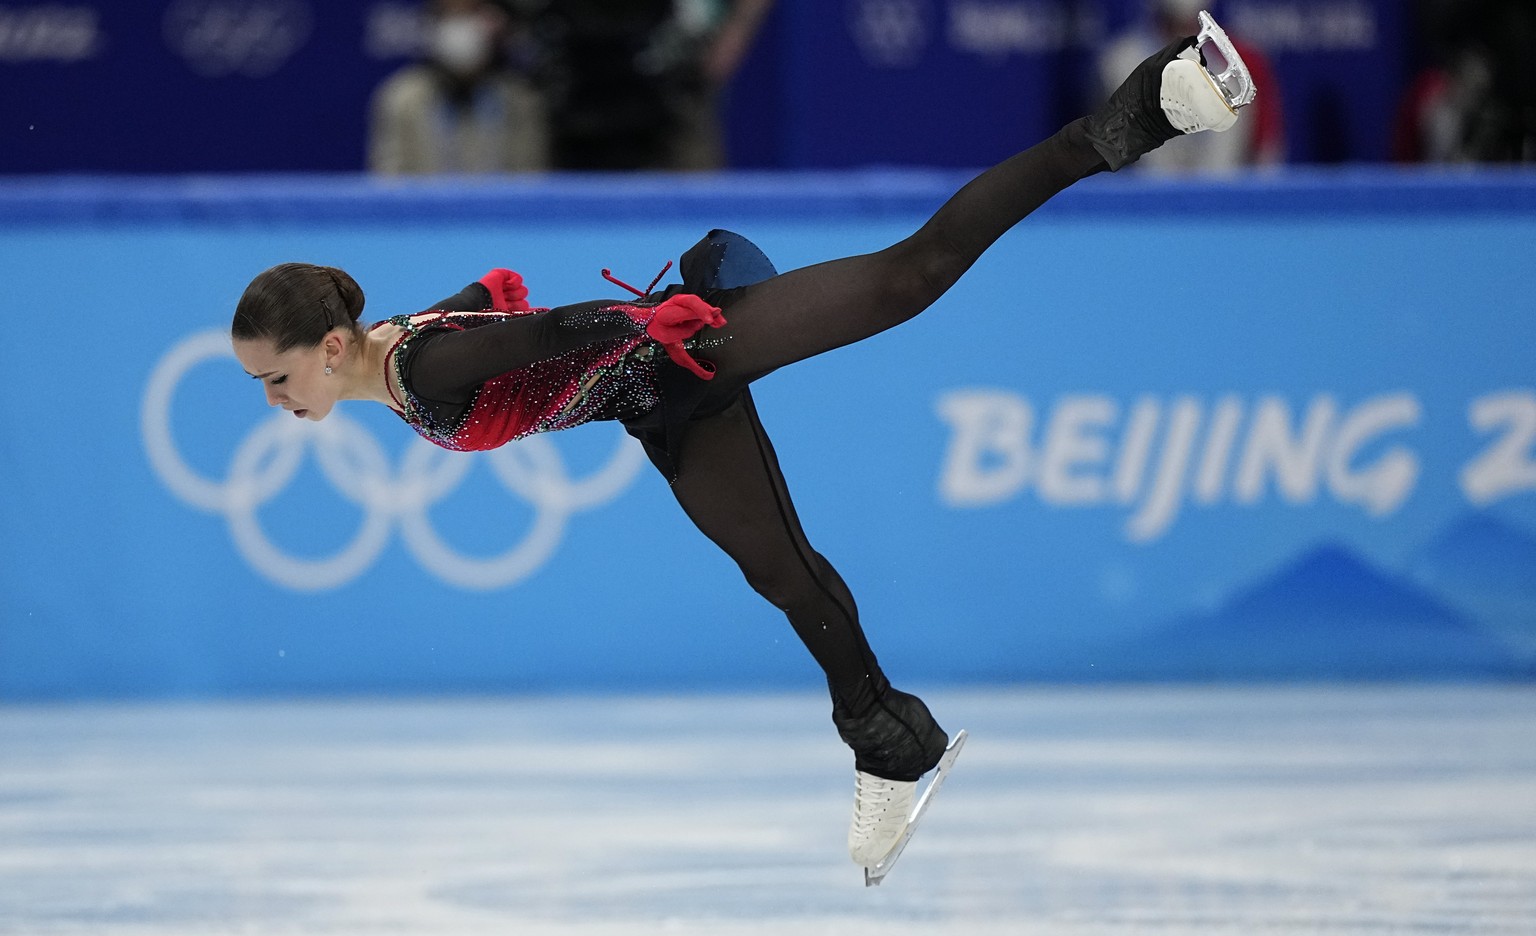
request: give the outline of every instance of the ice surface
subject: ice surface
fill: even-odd
[[[1536,689],[1486,687],[1098,688],[925,694],[946,727],[971,729],[966,754],[887,883],[871,890],[843,851],[853,772],[819,697],[578,698],[0,708],[0,934],[152,936],[393,934],[815,936],[1194,934],[1521,934],[1536,933]]]

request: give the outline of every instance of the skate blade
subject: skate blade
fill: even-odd
[[[1195,45],[1206,71],[1217,90],[1233,111],[1253,102],[1256,97],[1256,88],[1249,70],[1229,38],[1207,10],[1197,14],[1200,28]]]
[[[934,777],[921,795],[900,837],[887,855],[872,868],[866,868],[864,873],[866,887],[878,886],[897,861],[914,833],[919,822],[936,792],[942,785],[961,751],[968,736],[967,730],[961,729],[951,740],[935,769]]]

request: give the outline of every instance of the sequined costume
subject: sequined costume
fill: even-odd
[[[671,491],[694,524],[736,562],[750,585],[785,614],[828,678],[838,731],[855,751],[859,770],[891,779],[914,778],[934,765],[943,751],[945,735],[921,706],[903,705],[883,674],[860,625],[852,593],[831,564],[812,547],[797,517],[781,470],[752,400],[749,384],[777,368],[864,339],[928,309],[1005,231],[1073,181],[1107,168],[1080,121],[971,180],[911,237],[886,249],[777,274],[760,251],[738,236],[716,230],[682,257],[683,282],[632,302],[602,301],[523,315],[487,315],[485,287],[472,287],[436,307],[442,314],[413,318],[394,356],[410,422],[432,441],[458,448],[484,447],[527,434],[595,419],[621,419],[671,482]],[[650,310],[690,295],[724,311],[725,326],[694,341],[692,350],[711,364],[713,380],[701,380],[640,333],[636,325]],[[708,610],[691,612],[708,627]]]
[[[403,417],[420,435],[443,447],[465,452],[491,449],[535,433],[565,429],[595,420],[641,415],[658,405],[656,347],[639,328],[640,308],[622,303],[591,303],[590,307],[510,312],[442,310],[387,320],[405,330],[390,353],[404,397],[397,400]],[[412,376],[419,353],[431,351],[430,337],[465,333],[534,316],[545,316],[576,332],[573,339],[600,335],[588,344],[574,346],[557,356],[506,369],[506,360],[495,360],[479,369],[456,369],[458,385],[436,390],[420,390]],[[463,347],[450,347],[446,353],[463,355]],[[605,334],[616,330],[633,332],[614,337]],[[583,319],[595,327],[583,328]]]
[[[477,282],[421,313],[384,320],[405,329],[388,356],[404,394],[396,402],[403,419],[428,441],[458,451],[487,450],[534,433],[564,429],[595,420],[620,420],[643,444],[656,466],[670,478],[676,477],[675,450],[686,423],[702,411],[718,410],[742,389],[738,382],[726,381],[711,395],[709,385],[691,360],[692,340],[682,352],[648,337],[644,325],[687,297],[704,297],[705,303],[732,301],[734,289],[776,274],[764,254],[742,236],[716,229],[682,256],[683,283],[633,301],[598,300],[550,309],[494,311],[489,290]]]

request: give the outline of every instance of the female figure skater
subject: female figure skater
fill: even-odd
[[[621,420],[667,477],[678,503],[701,531],[734,559],[753,588],[780,609],[828,677],[835,727],[855,754],[856,794],[848,847],[855,862],[870,870],[891,853],[906,827],[917,781],[940,761],[949,739],[920,699],[892,687],[864,636],[849,587],[806,538],[748,388],[753,381],[785,365],[864,339],[913,317],[937,300],[996,239],[1045,201],[1080,178],[1126,165],[1179,133],[1230,127],[1252,90],[1239,61],[1213,75],[1202,52],[1226,39],[1204,15],[1202,35],[1173,43],[1139,66],[1103,107],[969,182],[912,236],[886,249],[775,275],[765,257],[741,237],[716,230],[683,256],[682,283],[626,301],[603,300],[549,309],[530,309],[518,274],[497,269],[425,314],[394,317],[365,330],[358,325],[365,297],[353,278],[336,268],[285,263],[257,275],[238,302],[231,329],[235,352],[245,370],[262,381],[269,402],[310,420],[322,420],[339,399],[370,399],[390,407],[429,441],[457,450],[488,449],[529,434],[605,419]]]

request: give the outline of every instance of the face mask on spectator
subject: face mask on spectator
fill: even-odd
[[[469,74],[477,71],[488,65],[492,50],[491,35],[483,18],[472,14],[450,14],[439,19],[433,27],[429,47],[433,59],[451,71],[461,74]]]

